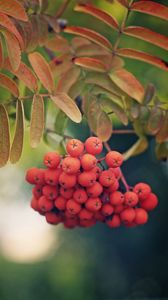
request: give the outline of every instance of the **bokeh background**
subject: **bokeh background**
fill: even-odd
[[[128,182],[132,185],[139,181],[144,181],[150,184],[160,200],[158,208],[151,214],[148,224],[137,228],[121,228],[112,230],[101,224],[89,229],[80,229],[68,230],[60,226],[54,227],[47,224],[43,218],[30,209],[31,187],[24,182],[25,170],[32,166],[41,166],[42,157],[46,151],[51,150],[49,146],[43,143],[35,151],[29,148],[28,129],[25,138],[26,143],[21,161],[15,167],[9,164],[0,170],[0,300],[42,300],[46,299],[73,300],[77,299],[82,300],[146,299],[168,299],[168,289],[167,285],[168,275],[168,217],[168,162],[160,162],[156,160],[154,149],[154,141],[150,139],[150,147],[145,153],[131,159],[124,164],[123,169]],[[168,98],[167,73],[156,68],[136,61],[126,60],[126,68],[133,72],[145,86],[150,82],[155,84],[158,96],[165,102]],[[72,9],[75,1],[71,1],[63,17],[68,19],[69,24],[84,25],[99,31],[113,41],[115,36],[108,27],[88,16],[78,13],[74,13]],[[148,27],[166,35],[168,31],[167,23],[159,19],[135,13],[130,16],[129,23]],[[133,38],[122,39],[123,44],[130,48],[132,44],[137,48],[162,57],[168,60],[168,55],[165,51]],[[124,151],[136,141],[136,135],[113,135],[110,141],[111,148]],[[68,122],[67,127],[68,133],[75,137],[83,140],[89,135],[89,131],[85,123],[78,125]],[[97,0],[93,2],[109,12],[113,12],[120,21],[124,12],[120,5]],[[53,14],[62,1],[50,1],[49,12]],[[167,4],[166,0],[157,2]]]

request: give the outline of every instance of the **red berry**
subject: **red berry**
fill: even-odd
[[[99,177],[99,180],[100,184],[104,186],[104,187],[108,187],[114,183],[115,179],[114,174],[109,170],[105,170],[104,172],[103,170]]]
[[[30,204],[31,208],[35,210],[35,211],[39,211],[38,198],[37,200],[34,196],[31,200],[31,203]]]
[[[158,204],[158,200],[157,196],[153,193],[150,193],[146,199],[141,201],[140,206],[146,210],[149,211],[153,211],[151,210],[155,209]]]
[[[25,178],[27,182],[31,184],[35,184],[36,183],[35,178],[38,173],[38,169],[34,167],[35,168],[31,168],[27,170]]]
[[[98,211],[94,213],[94,218],[95,220],[100,222],[104,222],[105,218],[105,216],[100,212],[102,211]]]
[[[62,220],[61,216],[60,215],[53,212],[48,212],[45,214],[46,220],[49,224],[51,224],[56,225],[60,223]]]
[[[66,146],[66,149],[68,153],[69,154],[73,157],[78,157],[83,153],[84,149],[84,145],[80,140],[76,139],[72,139],[70,140],[69,140]]]
[[[111,151],[107,153],[105,158],[106,164],[109,166],[107,167],[116,168],[121,166],[123,162],[123,158],[122,154],[116,151]]]
[[[93,185],[94,185],[94,184],[96,181],[96,174],[94,172],[90,171],[86,171],[82,172],[82,173],[78,175],[78,182],[81,186],[85,187],[89,187]]]
[[[69,189],[61,187],[60,186],[60,190],[59,191],[61,196],[65,198],[65,199],[69,199],[72,198],[74,192],[74,188],[69,188]]]
[[[95,182],[93,186],[92,184],[92,186],[87,188],[87,193],[89,197],[96,197],[100,196],[103,191],[103,187],[102,186],[99,182]]]
[[[114,213],[119,214],[126,208],[123,204],[115,206],[114,207]]]
[[[149,185],[145,183],[140,183],[136,184],[133,190],[138,196],[139,198],[139,200],[144,200],[148,197],[151,192],[151,189]]]
[[[90,154],[97,155],[101,153],[103,149],[103,145],[100,139],[96,137],[89,137],[85,142],[85,147],[86,151]]]
[[[80,160],[78,158],[72,157],[67,157],[63,159],[62,164],[62,169],[65,173],[70,174],[76,174],[80,169]]]
[[[42,187],[44,186],[39,185],[35,185],[33,189],[32,188],[32,192],[36,199],[39,199],[42,195]]]
[[[96,166],[91,170],[91,171],[95,173],[96,175],[96,179],[98,179],[100,174],[101,174],[102,171],[100,167]]]
[[[63,225],[64,223],[64,227],[68,229],[72,229],[76,227],[77,225],[78,227],[78,222],[77,218],[72,218],[74,219],[67,218],[66,220],[65,218]]]
[[[39,199],[39,200],[38,204],[40,209],[42,212],[46,212],[50,211],[54,208],[54,204],[53,201],[48,200],[45,196],[41,196]]]
[[[137,204],[139,200],[137,194],[133,192],[129,191],[125,193],[124,196],[124,204],[131,207],[135,207]]]
[[[91,220],[93,216],[93,213],[85,208],[82,208],[79,214],[79,219],[82,220]]]
[[[114,211],[114,209],[112,205],[108,203],[107,203],[103,204],[103,205],[101,209],[101,213],[105,216],[110,216]]]
[[[70,214],[75,215],[79,213],[81,209],[81,205],[74,200],[73,199],[69,199],[67,202],[66,207],[67,210]]]
[[[50,152],[46,153],[44,157],[44,161],[43,161],[45,166],[52,169],[57,168],[57,167],[59,164],[61,160],[61,156],[58,153],[54,152]]]
[[[61,196],[58,196],[55,201],[54,203],[56,208],[57,208],[62,211],[63,210],[67,209],[66,208],[66,206],[67,200]]]
[[[118,167],[116,168],[110,168],[110,171],[111,169],[116,179],[119,180],[121,177],[122,173],[120,168]]]
[[[115,206],[117,205],[121,205],[124,201],[124,196],[121,192],[117,191],[116,191],[110,194],[110,203]]]
[[[79,222],[79,226],[82,227],[88,228],[94,226],[96,224],[96,220],[92,219],[90,220],[80,220]]]
[[[108,188],[108,192],[113,193],[111,192],[117,191],[119,187],[119,183],[117,179],[114,179],[116,180],[112,183],[114,184],[111,184]]]
[[[64,172],[63,171],[59,177],[59,182],[61,186],[68,189],[69,188],[71,188],[75,186],[76,184],[77,179],[76,175],[69,175]]]
[[[123,210],[120,214],[120,216],[121,220],[125,223],[130,223],[134,221],[135,217],[135,209],[134,209],[130,207],[131,208],[127,208]]]
[[[91,210],[89,211],[95,212],[101,209],[102,203],[100,199],[101,198],[96,197],[98,198],[88,198],[88,199],[85,204],[86,209]]]
[[[56,198],[58,194],[57,188],[54,186],[46,185],[45,187],[44,185],[42,192],[43,190],[43,194],[48,200],[52,200],[56,199]]]
[[[106,224],[111,228],[116,228],[120,226],[121,225],[121,221],[119,216],[117,215],[113,215],[111,219],[106,221]]]
[[[73,197],[73,199],[79,203],[81,203],[81,204],[86,202],[88,198],[87,194],[85,190],[81,188],[79,188],[74,192]]]
[[[87,154],[82,155],[81,159],[81,163],[82,167],[85,171],[88,171],[92,169],[96,166],[97,161],[96,157],[90,154],[86,153]]]
[[[46,169],[45,176],[45,180],[46,184],[53,186],[57,185],[58,183],[59,177],[61,173],[61,169],[48,169],[47,171]]]
[[[135,211],[135,216],[134,221],[137,225],[141,225],[145,224],[148,220],[148,213],[142,208],[136,208]]]

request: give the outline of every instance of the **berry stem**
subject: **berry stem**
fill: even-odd
[[[121,180],[127,192],[128,191],[130,190],[130,186],[129,186],[123,173],[120,167],[121,175]],[[104,146],[109,153],[111,150],[111,149],[108,143],[106,142],[104,142]]]

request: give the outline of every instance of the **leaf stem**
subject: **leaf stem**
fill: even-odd
[[[55,17],[60,18],[63,14],[65,11],[67,7],[70,2],[70,0],[64,0],[62,4],[58,10],[55,16]]]
[[[130,190],[130,186],[129,186],[123,173],[120,167],[121,175],[121,180],[127,192],[128,191]],[[109,153],[111,150],[111,149],[108,143],[106,142],[104,142],[104,146]]]

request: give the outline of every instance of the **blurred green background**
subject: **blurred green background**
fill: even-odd
[[[154,142],[151,138],[149,150],[142,154],[124,163],[123,170],[128,182],[132,185],[139,181],[144,181],[150,184],[159,198],[159,207],[150,216],[149,222],[144,226],[136,228],[121,228],[112,230],[101,224],[89,229],[82,229],[66,230],[62,226],[54,227],[47,224],[44,219],[29,208],[29,203],[31,195],[31,188],[24,181],[25,170],[33,165],[41,166],[42,157],[45,152],[51,149],[43,143],[35,151],[29,148],[28,132],[25,138],[25,147],[21,161],[16,166],[8,165],[0,170],[0,300],[42,300],[46,299],[73,300],[103,300],[126,299],[168,299],[168,289],[167,285],[168,273],[168,249],[167,220],[168,204],[167,200],[168,194],[168,166],[166,162],[160,162],[156,160],[154,150]],[[133,72],[145,86],[150,82],[156,85],[158,95],[165,101],[168,97],[167,73],[156,68],[136,61],[126,60],[126,68]],[[63,17],[68,19],[69,24],[77,24],[96,29],[105,35],[113,41],[112,30],[94,19],[72,11],[75,1],[71,1]],[[136,13],[130,16],[129,23],[148,27],[166,35],[168,28],[167,23],[155,18]],[[128,47],[135,46],[137,48],[162,57],[168,60],[168,54],[159,48],[132,38],[122,39],[122,44]],[[111,148],[124,151],[136,141],[136,137],[132,135],[117,136],[113,135],[110,141]],[[86,124],[76,125],[69,121],[68,126],[69,133],[75,137],[85,139],[89,133]],[[121,6],[97,0],[95,4],[114,14],[120,21],[124,12]],[[49,11],[53,14],[62,1],[50,1],[50,7]],[[166,0],[157,2],[167,4]]]

